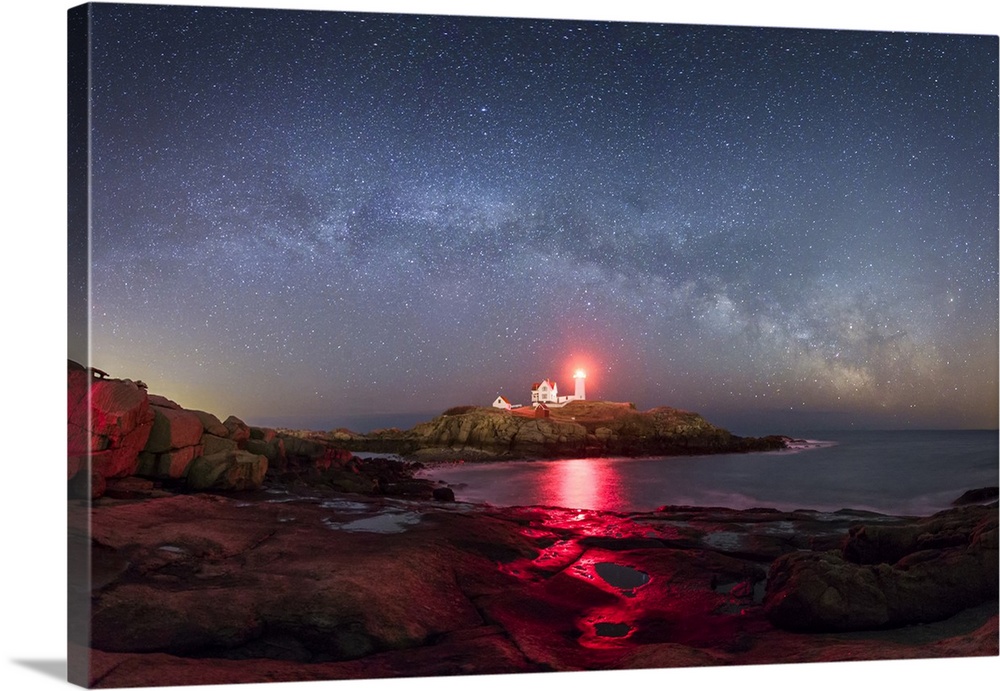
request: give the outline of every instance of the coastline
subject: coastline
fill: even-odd
[[[481,408],[449,413],[405,433],[394,429],[362,437],[345,430],[322,433],[251,427],[233,415],[223,420],[147,392],[141,382],[103,378],[71,362],[67,509],[70,552],[70,668],[76,681],[98,687],[397,677],[997,655],[997,504],[995,491],[968,495],[969,504],[919,518],[846,510],[826,512],[767,508],[735,509],[680,503],[638,512],[566,508],[575,504],[494,506],[457,501],[453,488],[418,477],[423,465],[405,453],[397,460],[383,455],[401,441],[441,461],[440,447],[462,456],[498,447],[543,461],[597,447],[715,452],[696,464],[729,458],[724,452],[761,450],[694,414],[665,407],[639,413],[617,404],[610,419],[598,403],[582,408],[596,417],[585,421],[517,420]],[[585,475],[577,485],[600,488],[602,481]],[[764,454],[740,453],[741,469]],[[786,439],[773,436],[762,443],[785,449]]]
[[[97,687],[185,684],[211,673],[216,683],[588,670],[996,655],[998,626],[996,594],[996,504],[967,506],[917,519],[846,510],[832,513],[680,506],[625,513],[532,506],[508,507],[340,492],[321,485],[267,483],[260,490],[222,493],[173,493],[157,489],[69,504],[71,516],[84,511],[92,518],[94,549],[92,684]],[[819,578],[850,599],[831,603],[801,585]],[[883,600],[870,598],[873,568],[879,571]],[[953,585],[957,567],[965,583],[958,592]]]
[[[608,458],[625,460],[652,461],[660,459],[706,457],[727,454],[751,455],[756,454],[794,454],[837,445],[837,441],[819,440],[805,440],[782,436],[786,440],[786,445],[782,448],[742,451],[676,453],[668,455],[658,454],[628,455],[603,455],[571,454],[551,456],[531,455],[496,452],[463,447],[459,448],[432,447],[418,450],[404,456],[396,454],[362,454],[368,456],[384,456],[396,460],[418,462],[429,469],[467,463],[537,462]]]

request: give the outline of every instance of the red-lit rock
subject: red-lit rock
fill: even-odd
[[[68,444],[68,456],[76,456],[85,455],[91,451],[99,440],[95,440],[90,430],[88,392],[89,384],[92,378],[85,369],[71,366],[77,364],[72,362],[68,374],[68,403],[67,408],[68,430],[67,438]],[[70,475],[75,474],[75,469]]]
[[[232,498],[203,494],[154,497],[148,486],[126,501],[70,502],[70,512],[92,519],[95,580],[91,681],[101,686],[415,676],[535,671],[997,655],[997,618],[995,600],[926,626],[841,635],[789,633],[765,618],[757,590],[773,544],[757,555],[754,539],[743,539],[735,552],[720,533],[797,536],[787,542],[788,554],[813,554],[803,545],[841,540],[857,517],[803,512],[741,511],[679,507],[643,514],[620,515],[536,507],[501,509],[366,497],[323,490],[328,477],[322,474],[317,485],[268,483],[269,492],[248,492]],[[899,580],[903,590],[930,600],[951,587],[940,574],[975,581],[980,573],[967,565],[934,563],[915,552],[894,566],[847,565],[855,570],[894,569],[913,574],[914,584]],[[985,521],[969,537],[983,554],[996,539],[995,530]],[[387,460],[363,460],[359,473],[390,472]],[[838,594],[862,606],[850,576]],[[906,526],[915,521],[882,517],[879,523]],[[908,590],[920,583],[937,584],[927,590]],[[608,569],[610,563],[630,578]]]
[[[246,448],[246,442],[250,437],[250,428],[241,420],[235,416],[230,415],[223,423],[228,432],[228,438],[236,442],[241,449]]]
[[[120,445],[119,442],[137,428],[149,422],[149,406],[146,392],[129,381],[103,379],[93,381],[91,385],[91,430],[93,434],[105,437],[110,441],[106,448],[114,448]]]
[[[152,430],[153,416],[146,391],[129,380],[107,379],[94,379],[88,371],[71,367],[68,373],[68,455],[81,457],[93,453],[91,469],[105,477],[120,477],[135,473],[138,454],[144,447]]]

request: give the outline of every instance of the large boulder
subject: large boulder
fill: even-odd
[[[201,419],[194,412],[178,408],[170,408],[154,405],[153,409],[155,417],[145,450],[152,453],[159,453],[199,444],[204,428]]]
[[[154,394],[149,394],[149,400],[151,405],[157,406],[163,408],[168,408],[178,410],[183,408],[179,404],[172,400],[160,395]]]
[[[898,526],[870,525],[858,525],[851,528],[843,548],[843,555],[847,560],[862,564],[895,563],[907,555],[926,550],[936,550],[953,547],[966,547],[972,545],[984,531],[995,530],[997,526],[997,512],[995,508],[974,505],[946,510],[907,525]]]
[[[268,467],[267,457],[246,451],[235,451],[221,452],[197,458],[191,463],[187,475],[187,484],[191,489],[200,490],[212,489],[235,490],[242,490],[259,488],[263,481]]]
[[[202,423],[204,432],[217,436],[224,437],[228,436],[228,430],[216,416],[208,412],[197,410],[191,410],[191,412],[197,416]]]
[[[206,453],[202,441],[211,435],[205,434],[206,426],[226,433],[226,428],[213,416],[207,413],[183,409],[174,402],[159,396],[153,396],[154,422],[145,448],[142,453],[136,474],[153,479],[178,480],[186,477],[192,461]],[[213,451],[220,451],[219,445],[213,445]]]
[[[286,461],[286,454],[283,438],[278,437],[274,437],[268,440],[252,438],[246,441],[246,450],[252,453],[265,456],[273,468],[284,468]]]
[[[212,434],[206,433],[201,438],[201,444],[203,448],[202,454],[207,456],[222,452],[233,451],[237,449],[237,443],[230,439]]]
[[[121,380],[99,379],[91,382],[91,433],[107,438],[107,444],[102,448],[113,448],[126,436],[139,427],[149,422],[149,406],[146,391],[131,381]],[[91,450],[102,450],[93,446]]]
[[[774,625],[786,629],[800,631],[847,631],[880,628],[891,622],[885,594],[880,586],[880,579],[889,577],[890,567],[862,567],[846,562],[836,553],[793,552],[779,557],[771,566],[765,599],[765,613]]]
[[[145,477],[155,479],[180,479],[185,477],[193,460],[203,454],[203,447],[199,445],[193,445],[158,453],[154,453],[146,451],[140,454],[136,474]]]
[[[146,390],[134,382],[127,380],[96,378],[86,369],[70,366],[68,374],[68,455],[74,458],[69,468],[82,468],[88,455],[91,459],[91,470],[105,477],[122,477],[135,472],[138,455],[146,444],[153,425],[153,417]]]
[[[995,600],[1000,582],[997,543],[997,512],[994,508],[975,506],[946,511],[905,526],[853,526],[841,552],[795,552],[780,556],[771,566],[764,605],[767,617],[778,627],[803,631],[851,631],[940,621],[970,607]]]
[[[227,429],[228,434],[226,436],[237,443],[240,448],[245,448],[246,441],[250,438],[250,427],[240,419],[231,415],[223,422],[223,426]]]

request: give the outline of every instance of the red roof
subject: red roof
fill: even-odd
[[[556,388],[556,384],[552,380],[546,379],[540,382],[533,383],[531,389],[532,391],[536,390],[540,387],[542,383],[547,383],[550,388]]]

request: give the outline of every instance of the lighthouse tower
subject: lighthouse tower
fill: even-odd
[[[575,391],[574,400],[586,400],[585,391],[585,385],[586,373],[581,369],[577,369],[574,375],[575,385]]]

